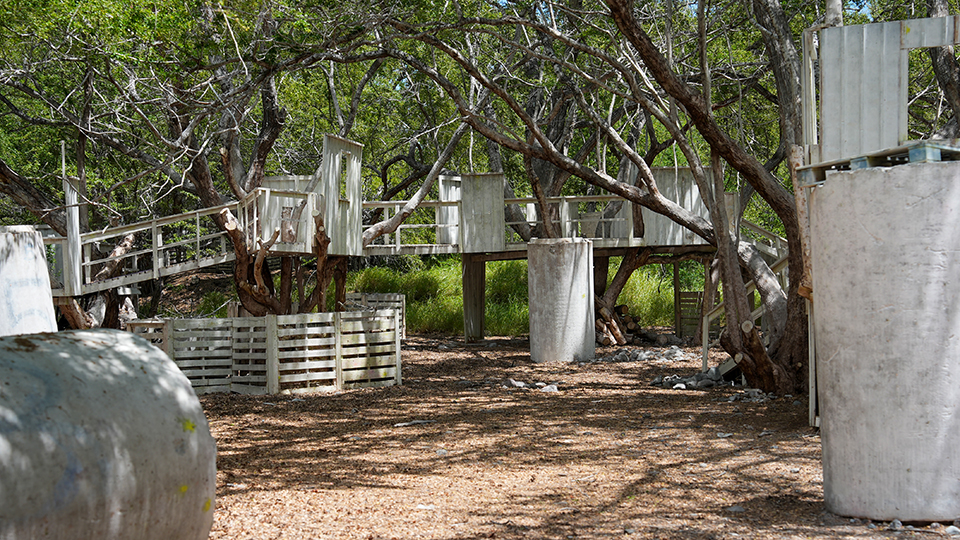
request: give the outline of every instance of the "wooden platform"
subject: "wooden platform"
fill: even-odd
[[[851,158],[834,160],[802,167],[797,170],[804,187],[812,187],[825,181],[827,171],[845,171],[876,167],[888,167],[914,163],[925,163],[947,161],[960,161],[960,140],[956,139],[948,140],[924,140],[910,141],[899,146]]]

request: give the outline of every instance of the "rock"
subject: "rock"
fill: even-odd
[[[725,509],[727,512],[734,513],[742,513],[746,511],[745,508],[739,505],[735,505],[728,507]]]
[[[652,386],[661,386],[664,380],[663,376],[657,376],[654,380],[649,383]]]
[[[733,433],[728,433],[721,432],[717,433],[717,435],[718,438],[728,438],[734,435]]]
[[[903,527],[902,523],[899,519],[895,519],[888,525],[887,530],[896,531],[901,530]]]
[[[708,379],[704,379],[697,382],[697,388],[712,388],[716,386],[716,382],[712,380]]]
[[[550,393],[555,392],[559,392],[559,390],[557,386],[553,384],[545,386],[539,390],[542,392],[546,392]]]
[[[794,406],[800,406],[804,404],[801,401],[797,400],[796,399],[793,403]]]
[[[517,388],[524,388],[527,386],[526,383],[509,378],[508,381],[508,386],[511,386]]]
[[[687,387],[684,383],[680,382],[682,383],[677,383],[672,386],[672,389],[677,390],[685,390],[688,388]]]
[[[945,533],[951,536],[960,536],[960,530],[957,526],[951,525],[944,529]]]
[[[432,504],[424,505],[426,504],[418,504],[417,507],[418,510],[434,510],[435,506]]]
[[[869,523],[867,526],[868,529],[875,529],[877,528],[876,524],[872,523]]]
[[[450,453],[445,449],[438,449],[436,452],[437,455],[441,457],[447,456]]]
[[[547,386],[547,384],[543,382],[536,382],[535,385],[536,386],[540,388]]]

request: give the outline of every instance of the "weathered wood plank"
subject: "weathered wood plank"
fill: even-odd
[[[396,376],[395,367],[384,367],[384,368],[344,371],[343,376],[344,384],[361,381],[369,381],[379,379],[392,379],[388,382],[392,383]]]
[[[328,369],[334,369],[336,365],[336,359],[332,359],[330,360],[306,361],[281,363],[279,368],[281,373],[299,370]]]
[[[285,384],[303,382],[311,382],[330,381],[330,386],[334,386],[336,379],[336,372],[315,372],[313,373],[285,374],[281,374],[279,378],[281,384]]]

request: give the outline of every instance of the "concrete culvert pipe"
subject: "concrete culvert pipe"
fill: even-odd
[[[886,521],[951,521],[960,515],[960,278],[960,162],[914,164],[827,174],[825,183],[813,191],[810,201],[818,383],[822,420],[823,491],[827,510],[837,514]]]
[[[186,377],[164,353],[140,337],[121,331],[97,330],[0,337],[0,540],[70,539],[75,540],[187,540],[208,538],[213,519],[216,472],[216,449],[203,410]]]

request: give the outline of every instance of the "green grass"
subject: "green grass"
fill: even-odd
[[[423,268],[405,272],[379,267],[370,267],[351,274],[348,280],[348,290],[360,292],[401,293],[407,296],[407,326],[411,332],[438,332],[456,334],[463,332],[462,278],[459,258],[453,257],[436,261]],[[485,327],[488,335],[513,336],[529,333],[529,322],[526,260],[486,263],[486,312]],[[673,292],[672,269],[654,265],[642,268],[634,273],[617,302],[629,305],[631,314],[640,319],[640,324],[648,327],[673,324]],[[611,258],[609,275],[612,280],[620,258]],[[695,273],[695,267],[684,271]]]

